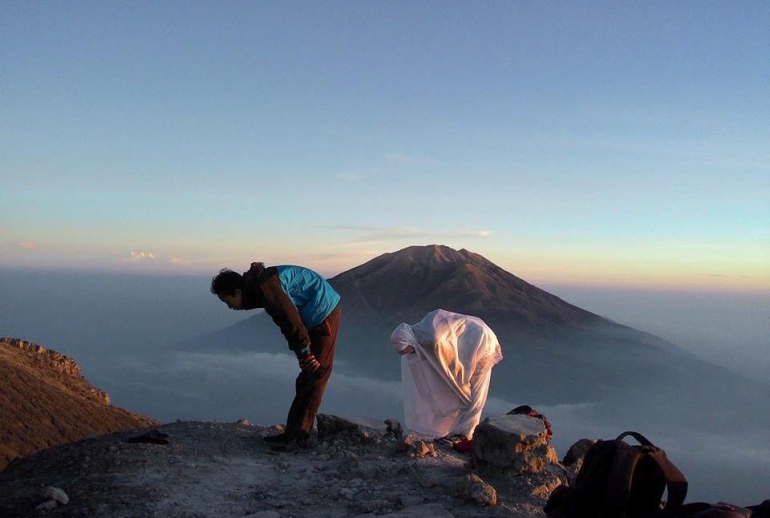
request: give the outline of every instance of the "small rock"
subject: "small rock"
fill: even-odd
[[[402,440],[403,436],[403,428],[400,422],[394,419],[387,419],[384,421],[387,426],[387,431],[393,435],[397,440]]]
[[[348,450],[344,450],[341,452],[341,456],[346,459],[355,461],[359,459],[359,457],[355,452]]]
[[[52,486],[47,486],[43,493],[43,497],[54,501],[58,504],[65,505],[69,503],[69,499],[67,495],[64,491],[59,488]]]
[[[430,456],[431,457],[436,457],[437,455],[436,451],[433,445],[420,440],[415,442],[411,446],[411,454],[415,457],[422,458]]]
[[[453,490],[456,496],[465,499],[471,500],[482,506],[495,506],[497,503],[497,493],[494,487],[484,481],[475,474],[469,474],[456,480],[453,486]]]

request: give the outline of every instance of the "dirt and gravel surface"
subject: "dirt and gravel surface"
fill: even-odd
[[[409,446],[393,437],[369,439],[346,432],[322,439],[313,436],[306,447],[276,451],[261,438],[278,432],[278,428],[238,423],[200,422],[178,422],[155,427],[100,436],[45,450],[10,465],[0,476],[0,517],[45,516],[68,517],[258,517],[262,518],[387,516],[488,517],[542,518],[543,500],[528,494],[526,480],[501,476],[497,481],[473,478],[469,456],[444,445]],[[43,494],[50,486],[63,490],[68,503],[56,506]],[[164,443],[163,435],[169,444],[130,442],[144,436]],[[145,435],[153,429],[160,434]]]

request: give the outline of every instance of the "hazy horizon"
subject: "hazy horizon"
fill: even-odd
[[[26,273],[0,270],[0,336],[25,339],[74,357],[89,381],[111,395],[113,404],[168,422],[178,419],[232,421],[243,417],[261,425],[282,422],[291,399],[296,364],[285,350],[231,354],[172,352],[171,344],[202,334],[216,331],[254,315],[230,311],[208,292],[210,277],[118,275],[90,275],[82,273]],[[611,291],[560,288],[549,290],[569,302],[622,323],[672,340],[675,335],[690,341],[686,348],[701,358],[726,360],[722,365],[767,383],[759,374],[766,368],[767,305],[756,306],[767,299],[755,295],[707,298],[708,313],[700,314],[697,309],[704,299],[676,296],[662,292]],[[744,437],[731,437],[727,443],[740,450],[740,464],[732,467],[729,454],[718,460],[720,468],[732,474],[730,478],[715,481],[708,465],[718,465],[716,460],[700,456],[706,451],[724,449],[724,440],[715,429],[683,432],[655,428],[648,421],[615,423],[602,406],[589,403],[540,407],[555,426],[554,445],[560,458],[574,441],[584,436],[604,439],[626,427],[646,432],[675,458],[691,480],[690,496],[708,500],[723,499],[749,504],[767,491],[763,481],[752,476],[758,472],[770,477],[770,455],[767,431],[752,431],[749,425]],[[400,384],[392,380],[375,380],[356,376],[354,367],[338,363],[321,412],[375,418],[401,417]],[[702,342],[711,329],[722,329],[724,334],[748,327],[752,327],[739,348]],[[508,401],[491,393],[485,414],[503,413],[516,405],[533,401]],[[658,330],[632,324],[644,322],[658,326]]]
[[[644,289],[636,287],[593,287],[546,283],[539,287],[573,304],[621,324],[659,336],[709,362],[726,367],[738,373],[764,383],[770,382],[770,353],[770,291],[741,292],[720,290]]]

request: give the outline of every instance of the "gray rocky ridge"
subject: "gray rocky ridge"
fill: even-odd
[[[446,444],[404,434],[398,422],[348,418],[320,414],[316,432],[305,447],[272,447],[261,438],[280,431],[280,426],[253,425],[243,420],[236,423],[202,422],[180,422],[100,436],[44,450],[11,464],[0,476],[0,515],[5,517],[46,515],[76,517],[256,517],[267,518],[310,517],[489,517],[542,518],[545,501],[553,488],[569,481],[572,472],[560,464],[547,440],[542,420],[526,416],[511,415],[488,418],[478,426],[471,451],[463,453]]]

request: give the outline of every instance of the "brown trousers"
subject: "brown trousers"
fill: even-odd
[[[340,320],[341,312],[339,304],[326,319],[309,332],[311,343],[310,349],[321,366],[321,374],[316,373],[309,375],[301,372],[297,378],[295,384],[296,394],[289,411],[286,424],[287,433],[303,435],[308,434],[312,431],[316,416],[320,407],[325,389],[331,375],[336,348],[336,341]]]

